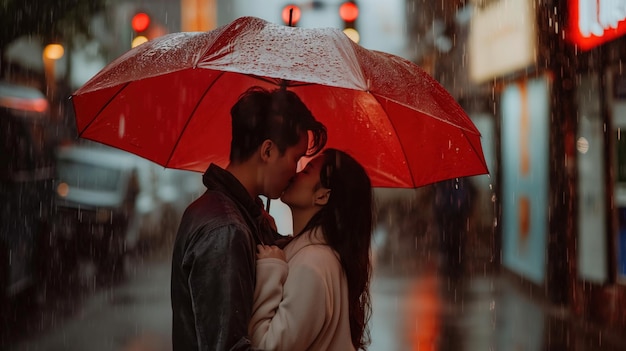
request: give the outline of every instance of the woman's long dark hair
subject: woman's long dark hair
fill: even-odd
[[[321,154],[324,159],[320,176],[321,186],[331,190],[328,202],[307,224],[305,230],[311,229],[318,226],[322,228],[323,234],[326,241],[339,255],[342,267],[347,278],[351,340],[356,349],[365,349],[370,342],[369,330],[367,326],[371,313],[371,305],[369,287],[371,276],[371,265],[370,254],[373,217],[371,182],[363,167],[353,158],[344,152],[334,149],[327,149]]]

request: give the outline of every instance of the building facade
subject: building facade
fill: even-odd
[[[484,115],[495,137],[482,139],[486,150],[493,146],[494,161],[490,169],[494,196],[495,216],[493,241],[498,253],[501,271],[523,285],[529,294],[563,308],[576,319],[620,332],[626,329],[626,146],[621,131],[626,125],[626,75],[624,64],[626,55],[626,3],[616,1],[496,0],[484,1],[450,1],[449,8],[431,12],[434,18],[409,17],[409,27],[417,31],[411,38],[428,37],[429,32],[419,31],[421,22],[440,21],[445,24],[440,32],[455,44],[446,52],[435,44],[426,49],[415,50],[415,61],[431,69],[432,73],[461,103],[471,116]]]

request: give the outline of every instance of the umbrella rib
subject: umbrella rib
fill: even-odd
[[[174,145],[165,165],[167,168],[182,138],[185,133],[190,122],[194,116],[200,104],[204,99],[204,98],[208,92],[221,77],[225,72],[221,71],[217,77],[211,83],[205,90],[202,95],[198,100],[185,124]]]
[[[106,103],[102,106],[98,112],[85,127],[84,129],[79,132],[78,137],[82,137],[83,134],[100,115],[108,106],[119,93],[127,87],[130,83],[131,82],[128,82],[122,85],[118,91],[113,94],[112,95]]]
[[[484,167],[487,172],[486,174],[490,175],[489,173],[489,169],[484,158],[485,157],[479,157],[481,153],[479,153],[477,149],[468,137],[466,133],[464,131],[463,134],[464,138],[468,141],[468,143],[471,147],[474,152],[475,155],[477,155],[479,160]]]
[[[399,137],[398,131],[391,118],[388,118],[389,123],[393,129],[394,133],[392,134],[398,139],[398,143],[402,151],[402,154],[404,158],[407,165],[408,170],[412,184],[413,189],[418,187],[416,184],[412,170],[410,166],[409,161],[404,145],[400,142]],[[379,102],[381,101],[377,99],[375,100],[378,100],[381,107],[385,113],[388,116],[388,112],[386,106],[389,100],[385,99],[385,106]],[[376,98],[375,94],[374,97]]]

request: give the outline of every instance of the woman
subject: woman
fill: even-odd
[[[312,160],[296,175],[280,199],[291,208],[293,222],[294,238],[282,251],[278,247],[258,245],[257,276],[253,314],[249,329],[253,345],[262,349],[273,350],[353,350],[364,349],[369,342],[369,333],[367,325],[371,312],[369,285],[371,274],[370,249],[372,226],[372,192],[370,180],[362,166],[345,152],[329,148]]]

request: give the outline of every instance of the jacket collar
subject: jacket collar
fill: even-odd
[[[287,261],[288,261],[294,256],[302,249],[307,246],[314,245],[327,245],[320,227],[316,227],[312,229],[302,233],[292,239],[290,243],[285,247],[285,253]]]
[[[235,201],[240,206],[248,212],[252,218],[257,218],[261,216],[262,202],[260,198],[253,199],[243,185],[239,181],[239,180],[226,170],[214,164],[211,164],[203,175],[203,182],[207,189],[219,191],[226,194]]]

